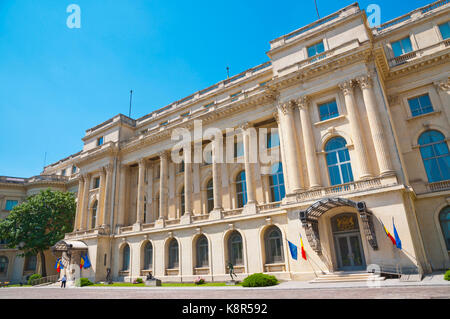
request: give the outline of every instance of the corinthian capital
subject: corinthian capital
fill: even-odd
[[[436,82],[433,83],[437,88],[443,91],[447,91],[450,90],[450,77],[447,77],[449,78]]]
[[[306,109],[308,108],[310,101],[310,99],[307,95],[299,97],[296,101],[299,108]]]
[[[344,95],[346,95],[353,94],[354,80],[348,80],[343,82],[338,85],[339,87],[342,91]]]
[[[295,102],[294,100],[291,100],[289,101],[278,105],[278,109],[285,115],[293,111],[294,108],[296,103]]]
[[[168,159],[168,152],[166,151],[160,151],[162,152],[158,152],[157,155],[162,159]]]
[[[372,80],[370,76],[368,75],[364,75],[366,76],[361,76],[356,79],[357,82],[361,88],[362,89],[366,89],[371,87],[372,85]]]

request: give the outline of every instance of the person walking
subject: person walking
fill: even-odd
[[[66,275],[63,275],[62,279],[61,280],[61,288],[64,288],[62,287],[66,288],[66,282],[67,280]]]

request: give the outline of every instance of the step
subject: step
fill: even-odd
[[[322,275],[310,281],[310,283],[314,283],[335,282],[353,282],[376,281],[380,281],[385,280],[385,277],[381,277],[380,275],[376,275],[369,273],[355,273],[341,274],[337,274],[333,273],[335,274],[330,274]]]

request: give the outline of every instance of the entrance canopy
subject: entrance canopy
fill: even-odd
[[[325,198],[316,202],[303,211],[300,211],[299,217],[305,230],[309,244],[318,255],[322,254],[322,251],[318,227],[319,219],[322,215],[335,208],[340,207],[349,207],[357,210],[361,219],[365,237],[373,249],[377,251],[378,247],[372,218],[373,214],[369,211],[367,209],[365,202],[356,202],[343,198]]]
[[[52,252],[56,252],[57,251],[62,252],[75,251],[87,251],[88,247],[84,242],[80,241],[65,240],[61,240],[51,247]]]

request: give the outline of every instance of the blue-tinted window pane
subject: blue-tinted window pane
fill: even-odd
[[[433,108],[428,94],[426,94],[421,96],[410,99],[408,99],[408,102],[411,110],[412,116],[417,116],[423,114],[429,113],[433,111]]]
[[[339,115],[336,102],[334,101],[327,103],[320,105],[319,104],[319,109],[320,119],[321,121],[332,118],[336,117]]]
[[[429,182],[431,183],[450,179],[450,156],[447,143],[446,143],[443,135],[437,131],[431,130],[422,134],[419,138],[420,151]]]
[[[275,147],[280,145],[279,136],[278,132],[275,130],[273,130],[267,134],[267,148],[270,148]]]
[[[411,42],[409,37],[402,39],[401,42],[403,49],[403,53],[407,53],[412,51],[412,47]]]
[[[320,42],[311,46],[307,48],[308,53],[308,57],[311,57],[321,53],[324,52],[324,48],[323,41]]]
[[[5,210],[9,211],[13,209],[18,203],[18,201],[16,200],[7,200],[6,203]]]
[[[446,23],[439,25],[439,27],[442,37],[444,40],[450,38],[450,22],[446,22]]]
[[[339,170],[338,166],[329,166],[329,170],[330,180],[331,185],[336,185],[341,184],[341,180],[339,172]]]
[[[399,56],[412,51],[412,47],[411,42],[409,37],[407,37],[405,38],[400,40],[392,43],[391,44],[394,54],[395,57]]]
[[[450,206],[448,206],[442,210],[439,216],[441,226],[445,241],[446,242],[447,250],[450,250]]]
[[[325,147],[326,153],[327,151],[326,158],[329,172],[330,180],[331,185],[336,185],[353,181],[353,177],[348,149],[346,147],[346,141],[341,137],[337,137],[330,140]]]

